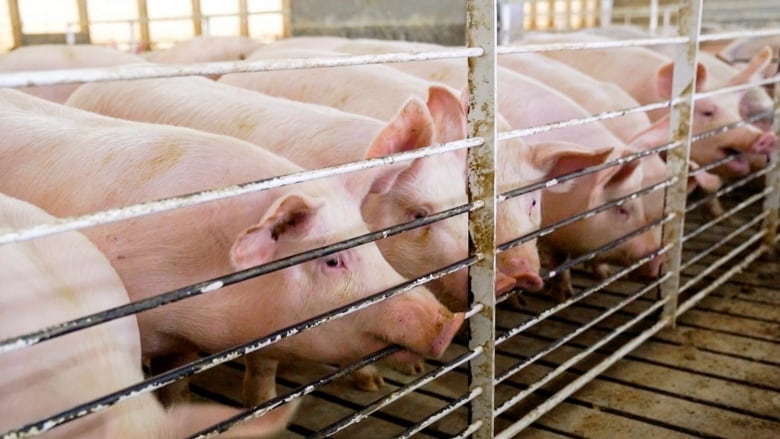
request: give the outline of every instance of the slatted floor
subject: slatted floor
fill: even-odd
[[[780,438],[780,262],[762,258],[724,284],[679,319],[676,329],[664,329],[516,436],[526,438],[668,438],[683,437]],[[529,357],[603,313],[626,296],[640,290],[644,284],[622,280],[560,312],[498,347],[497,369],[498,373]],[[334,436],[344,438],[376,438],[396,436],[466,392],[468,373],[463,366]],[[279,437],[288,438],[306,437],[415,379],[384,368],[387,385],[378,394],[354,390],[345,378],[307,395],[292,425]],[[655,302],[657,293],[654,289],[496,386],[496,397],[498,404],[518,393],[568,359],[597,342]],[[555,379],[497,418],[498,432],[625,343],[629,337],[654,324],[655,313]],[[196,378],[193,387],[198,394],[236,403],[240,397],[241,365],[231,365]],[[698,254],[759,212],[760,203],[727,224],[716,226],[684,245],[684,260]],[[329,366],[307,363],[282,365],[278,382],[280,391],[295,388],[335,369]],[[498,334],[552,306],[552,302],[543,294],[526,295],[527,307],[521,311],[502,309],[497,312]],[[467,426],[467,409],[461,408],[414,436],[424,438],[445,438],[458,433]],[[684,280],[698,273],[735,246],[729,242],[685,271]],[[454,345],[441,361],[429,361],[428,370],[467,351],[462,340]],[[575,276],[575,287],[584,288],[597,282],[581,272]],[[694,291],[733,265],[729,262],[690,290]],[[685,227],[689,231],[704,220],[693,214]],[[737,244],[756,232],[751,228],[734,239]],[[729,207],[745,194],[737,194],[725,203]]]

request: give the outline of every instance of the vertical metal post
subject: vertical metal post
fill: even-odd
[[[468,186],[469,201],[482,201],[483,207],[470,213],[469,222],[470,250],[484,258],[470,268],[470,287],[471,303],[482,305],[482,309],[469,320],[470,336],[469,345],[471,349],[482,348],[483,353],[470,362],[470,389],[481,388],[481,393],[471,402],[469,414],[471,422],[481,422],[481,427],[473,436],[479,439],[494,438],[494,430],[495,324],[495,218],[496,202],[495,179],[496,158],[495,153],[496,128],[495,121],[496,95],[496,45],[497,34],[496,1],[466,0],[466,38],[468,47],[482,47],[485,53],[479,57],[469,57],[468,62],[469,111],[468,118],[470,136],[484,138],[484,145],[468,150],[469,181]]]
[[[701,27],[701,10],[702,0],[682,0],[678,24],[680,35],[689,37],[689,41],[676,47],[672,91],[672,98],[683,98],[680,103],[671,107],[671,128],[672,140],[682,142],[681,146],[667,152],[667,174],[677,179],[666,191],[666,214],[674,213],[674,218],[663,227],[663,245],[673,245],[666,255],[662,270],[672,274],[661,286],[661,296],[671,298],[664,308],[662,318],[670,318],[674,327],[678,300],[682,251],[682,242],[687,191],[688,166],[691,138],[691,128],[694,103],[693,99],[696,83],[696,63],[698,47],[698,39]]]
[[[239,22],[240,36],[249,37],[248,11],[248,0],[238,0],[239,18]]]
[[[658,26],[658,19],[659,7],[658,0],[651,0],[650,4],[649,21],[649,33],[652,35],[656,35]]]
[[[769,247],[771,253],[776,255],[775,244],[780,223],[780,155],[776,149],[772,154],[769,165],[773,169],[765,177],[767,187],[772,187],[773,191],[767,197],[764,202],[764,210],[768,211],[769,213],[764,225],[766,229],[766,234],[763,243]],[[772,130],[776,133],[780,132],[780,117],[777,116],[780,109],[780,83],[774,83],[774,94],[773,119]]]
[[[202,15],[201,0],[191,0],[191,4],[193,25],[193,31],[195,36],[203,35],[202,22]]]
[[[282,38],[288,38],[292,36],[292,18],[291,0],[282,0],[282,17],[283,21]]]
[[[149,24],[148,9],[147,0],[137,0],[138,17],[139,21],[140,36],[138,44],[142,51],[147,48],[151,49],[150,42],[151,41],[150,37]]]
[[[529,13],[530,21],[529,30],[534,30],[538,28],[538,0],[529,0],[530,5],[529,6]]]
[[[88,9],[87,0],[77,0],[77,4],[79,19],[80,33],[85,34],[87,38],[87,42],[91,42],[90,30]]]
[[[610,25],[612,21],[612,12],[613,0],[600,0],[600,12],[599,27],[605,27]]]
[[[12,27],[13,43],[14,48],[21,46],[23,37],[22,30],[22,24],[18,4],[18,0],[8,0],[8,8],[11,26]]]

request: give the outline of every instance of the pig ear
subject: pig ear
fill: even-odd
[[[217,404],[207,403],[201,404],[186,403],[173,405],[165,414],[173,437],[189,437],[211,426],[215,425],[241,413],[243,410]],[[295,413],[300,403],[299,399],[273,410],[258,418],[238,424],[225,433],[225,437],[234,438],[254,438],[271,436],[283,430]]]
[[[428,99],[426,104],[431,115],[435,129],[435,141],[441,143],[463,139],[466,135],[466,113],[462,107],[460,99],[451,91],[447,87],[434,85],[429,87],[428,95]]]
[[[603,177],[599,180],[604,182],[603,186],[607,188],[611,186],[617,186],[622,185],[635,178],[641,179],[641,170],[640,165],[642,161],[641,159],[636,159],[629,162],[619,165],[614,166],[608,170],[605,170]],[[626,150],[620,155],[624,157],[635,153],[638,151]]]
[[[278,241],[284,237],[292,237],[301,233],[310,226],[313,215],[324,203],[299,194],[287,194],[274,202],[263,219],[257,224],[246,229],[238,236],[231,249],[231,260],[235,268],[244,269],[263,264],[271,260],[276,252]]]
[[[670,99],[672,94],[673,71],[674,63],[670,62],[659,69],[656,79],[656,86],[659,97],[663,99]],[[707,78],[707,68],[701,63],[697,63],[696,76],[696,91],[702,91]]]
[[[615,148],[607,146],[598,148],[587,147],[576,143],[557,141],[559,142],[544,142],[527,145],[531,151],[530,162],[534,168],[544,173],[543,179],[555,178],[577,170],[603,163]],[[547,188],[550,192],[562,193],[571,191],[578,179],[574,179]]]
[[[372,142],[366,154],[366,158],[382,157],[390,154],[412,150],[433,144],[434,128],[434,122],[426,105],[420,99],[412,97],[408,100]]]
[[[750,61],[740,72],[728,81],[728,85],[737,85],[747,83],[759,72],[762,76],[771,76],[771,72],[767,75],[765,74],[769,72],[768,68],[770,65],[773,54],[772,48],[769,46],[765,46]]]
[[[416,149],[432,145],[434,141],[434,123],[427,107],[419,98],[410,98],[401,109],[372,142],[366,154],[366,158],[374,158]],[[372,193],[386,193],[393,185],[399,174],[409,167],[411,163],[407,162],[381,169],[375,174],[369,190]]]

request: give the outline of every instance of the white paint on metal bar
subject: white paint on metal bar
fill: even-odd
[[[574,330],[550,344],[545,348],[532,355],[517,365],[506,370],[495,378],[495,385],[499,384],[560,347],[591,328],[608,317],[619,311],[659,286],[659,284],[671,275],[667,273],[659,279],[650,283],[633,294],[628,296],[586,323],[580,325]],[[538,380],[532,386],[539,388],[570,368],[575,363],[570,363],[565,369],[562,365],[549,374]],[[523,399],[523,398],[513,402],[513,405]]]
[[[606,112],[587,117],[564,120],[536,126],[500,132],[497,140],[502,141],[522,136],[526,136],[561,128],[577,126],[598,121],[610,119],[630,114],[660,109],[668,108],[671,101],[664,101],[653,103],[633,108]],[[679,99],[672,99],[671,104],[679,103]]]
[[[463,439],[471,436],[475,432],[479,430],[483,425],[482,421],[479,420],[472,423],[459,433],[453,436],[452,439]],[[475,389],[476,391],[481,389]]]
[[[725,32],[720,32],[709,34],[704,34],[699,37],[699,42],[707,42],[732,39],[751,37],[759,37],[780,35],[780,29],[776,28],[767,28],[765,29],[753,29]]]
[[[733,276],[743,270],[756,260],[768,250],[765,246],[761,246],[749,254],[740,258],[738,262],[706,287],[702,289],[679,306],[677,312],[678,317],[685,312],[692,308],[713,291],[725,283]],[[763,233],[752,237],[728,254],[734,257],[753,244],[759,241],[763,235]]]
[[[602,373],[611,366],[656,333],[669,324],[670,320],[667,316],[651,327],[639,334],[606,358],[570,383],[551,397],[548,398],[518,421],[496,435],[496,439],[510,439],[574,393]],[[668,301],[668,297],[660,300],[630,321],[620,327],[598,342],[596,346],[589,347],[586,351],[595,351],[596,349],[654,312]]]
[[[705,268],[680,287],[680,293],[686,291],[700,280],[708,275],[739,254],[743,250],[762,238],[766,234],[766,230],[760,230],[753,235],[744,242],[725,255],[713,262],[709,262]],[[708,251],[712,251],[757,224],[767,216],[767,212],[764,212],[724,237],[717,243],[712,245]]]
[[[715,218],[714,218],[698,227],[694,230],[686,234],[683,238],[683,243],[684,243],[695,237],[719,223],[741,211],[748,206],[764,198],[767,194],[771,192],[771,188],[765,188],[765,190],[757,194],[751,196],[736,206],[732,208]],[[690,259],[682,267],[683,270],[690,265]],[[697,258],[700,254],[693,257]]]
[[[395,436],[395,438],[402,439],[406,439],[411,437],[423,430],[425,428],[442,419],[454,411],[475,399],[482,394],[482,388],[478,387],[472,389],[466,394],[434,413],[425,418],[423,421],[411,427],[402,433],[401,435]]]
[[[677,217],[662,228],[662,245],[673,245],[662,264],[662,272],[673,273],[661,286],[661,296],[667,300],[662,316],[662,320],[669,319],[674,327],[680,279],[680,268],[682,257],[682,240],[685,218],[685,207],[687,199],[687,186],[694,106],[694,91],[696,87],[696,62],[698,50],[698,38],[701,29],[702,13],[702,0],[685,0],[681,6],[678,18],[678,34],[688,36],[687,44],[677,46],[674,61],[672,89],[672,96],[683,98],[681,102],[671,107],[670,116],[670,125],[672,132],[672,139],[683,142],[682,147],[667,152],[667,175],[677,177],[677,183],[667,188],[665,200],[665,212],[669,214],[674,213]]]
[[[447,50],[363,55],[348,55],[335,57],[291,58],[268,60],[229,61],[186,64],[166,64],[142,63],[111,67],[39,71],[24,71],[0,74],[0,87],[10,88],[75,83],[160,78],[196,75],[220,75],[224,74],[342,66],[455,58],[479,56],[484,52],[481,48],[459,48]]]
[[[411,382],[399,388],[385,396],[371,403],[360,410],[347,417],[340,420],[321,430],[317,433],[308,437],[314,439],[323,438],[332,436],[354,424],[358,423],[370,416],[373,413],[395,402],[425,385],[437,379],[446,373],[450,372],[461,365],[484,353],[480,347],[471,351],[464,353],[454,360],[417,378]],[[441,416],[447,415],[450,411],[446,411]],[[470,399],[462,403],[470,401]]]
[[[764,227],[766,231],[766,238],[763,244],[768,247],[773,248],[778,236],[778,227],[780,227],[780,153],[776,148],[771,154],[768,168],[771,170],[766,177],[765,184],[772,191],[766,198],[763,208],[769,213]],[[780,132],[780,91],[780,84],[776,84],[774,88],[774,106],[772,126],[772,131],[776,133]],[[780,29],[777,33],[780,34]]]
[[[482,426],[473,436],[478,439],[488,439],[494,436],[494,389],[492,385],[495,369],[495,318],[496,206],[496,154],[497,130],[495,121],[497,104],[497,73],[496,69],[497,27],[496,2],[492,1],[466,0],[466,39],[468,47],[481,48],[483,55],[468,59],[468,86],[469,96],[468,129],[469,137],[480,137],[484,139],[483,147],[468,149],[468,196],[470,201],[481,200],[484,204],[483,209],[469,213],[469,241],[470,253],[481,253],[484,259],[469,268],[470,288],[470,303],[483,305],[482,310],[470,319],[470,337],[468,345],[470,349],[481,348],[484,353],[469,362],[469,391],[482,390],[469,405],[469,422],[482,421]]]
[[[505,46],[500,46],[497,51],[499,55],[508,54],[573,50],[605,49],[614,48],[635,47],[685,43],[690,40],[686,37],[667,37],[663,38],[642,38],[627,40],[601,41],[595,42],[574,42],[552,43],[528,44]]]
[[[399,162],[409,161],[419,158],[481,145],[484,141],[478,137],[401,153],[379,158],[358,161],[335,166],[274,177],[258,181],[153,201],[93,213],[80,216],[59,219],[51,223],[37,225],[0,234],[0,245],[32,239],[58,233],[77,230],[98,225],[110,223],[142,216],[200,204],[259,191],[372,168]]]

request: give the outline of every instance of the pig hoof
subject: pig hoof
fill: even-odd
[[[376,368],[372,366],[366,366],[352,374],[353,385],[356,389],[371,392],[377,391],[384,386],[384,379]]]
[[[612,270],[608,264],[604,263],[595,264],[591,267],[593,275],[599,280],[605,280],[613,274]],[[568,296],[571,297],[571,291]]]
[[[414,363],[408,364],[400,364],[393,367],[398,371],[406,375],[411,376],[415,376],[423,373],[425,369],[425,365],[424,361],[420,360],[420,361]]]
[[[573,297],[573,290],[564,286],[557,286],[548,291],[556,303],[562,303],[569,299]]]

